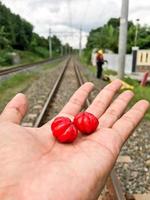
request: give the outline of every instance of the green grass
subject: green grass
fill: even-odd
[[[86,63],[87,68],[95,75],[96,73],[96,66],[88,65]]]
[[[49,64],[44,64],[42,68],[39,68],[39,71],[33,72],[23,72],[15,75],[6,80],[0,82],[0,111],[2,111],[7,102],[12,98],[19,92],[24,92],[35,80],[39,79],[40,75],[40,71],[43,70],[45,71],[50,69],[56,66],[61,62],[59,61],[54,62]]]
[[[16,51],[19,53],[21,60],[21,64],[26,64],[38,61],[45,59],[41,56],[40,56],[37,54],[30,51]]]
[[[137,81],[130,78],[124,78],[124,81],[133,86],[134,86],[134,87],[133,91],[135,95],[129,106],[129,107],[133,106],[136,102],[142,99],[148,100],[150,103],[150,86],[149,84],[145,87],[140,86],[140,83]],[[145,119],[146,119],[150,120],[150,109],[149,109],[145,117]]]
[[[104,75],[111,75],[116,76],[117,74],[118,73],[114,70],[110,69],[104,69]]]
[[[0,69],[5,69],[11,67],[15,67],[20,65],[32,63],[44,60],[44,59],[48,59],[48,51],[46,50],[45,49],[46,53],[45,51],[45,56],[43,56],[39,54],[29,51],[22,51],[16,50],[15,52],[19,54],[21,61],[19,64],[11,65],[2,65],[1,60],[0,61]],[[52,58],[56,58],[59,56],[57,55],[56,55]],[[0,56],[1,58],[1,54],[0,52]],[[7,52],[3,53],[4,54]],[[44,52],[43,53],[44,55]]]
[[[26,88],[30,86],[31,83],[39,77],[37,73],[21,73],[16,75],[4,81],[0,84],[0,110],[2,110],[6,104],[16,93],[25,91]]]
[[[82,56],[80,59],[80,61],[83,65],[84,66],[88,68],[93,74],[96,74],[96,66],[92,66],[91,64],[87,64],[85,56]]]
[[[12,64],[8,62],[9,60],[4,62],[4,58],[6,57],[7,53],[8,52],[4,52],[0,53],[0,68],[3,69],[1,68],[14,67],[22,64],[26,64],[35,62],[46,59],[47,58],[49,57],[47,56],[45,57],[39,54],[29,51],[23,51],[15,50],[14,52],[18,53],[20,57],[21,61],[19,64],[15,65],[10,65]]]
[[[44,64],[43,67],[44,70],[47,70],[56,66],[61,62],[57,60],[58,61],[55,61],[49,64]]]

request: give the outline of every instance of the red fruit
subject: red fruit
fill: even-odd
[[[51,125],[51,129],[54,136],[59,142],[64,143],[70,143],[74,141],[78,135],[78,131],[70,119],[66,117],[57,117],[52,123]]]
[[[98,119],[92,114],[87,112],[83,112],[79,113],[79,114],[75,116],[74,121],[75,122],[73,122],[77,129],[84,134],[87,134],[88,135],[92,133],[96,130],[99,123]]]

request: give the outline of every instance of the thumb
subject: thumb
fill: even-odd
[[[19,124],[25,115],[27,111],[28,108],[28,104],[27,99],[25,95],[21,93],[18,93],[6,106],[0,117],[0,121],[9,121],[14,123]]]

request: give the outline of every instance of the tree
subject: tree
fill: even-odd
[[[54,35],[52,38],[52,43],[53,51],[56,53],[60,53],[61,48],[59,47],[61,47],[61,43],[59,39]]]
[[[103,29],[102,27],[95,30],[91,31],[90,36],[89,35],[87,45],[86,47],[90,49],[97,48],[110,49],[114,51],[115,52],[117,52],[118,48],[118,31],[110,24],[108,25],[104,25]]]
[[[96,48],[109,49],[116,53],[118,52],[118,46],[119,28],[119,18],[111,18],[105,25],[96,29],[91,31],[89,35],[86,47],[86,51],[92,51],[92,49]],[[146,48],[144,49],[150,48],[150,27],[146,26],[139,26],[138,29],[138,34],[137,45],[141,48]],[[132,46],[134,46],[135,35],[136,29],[136,25],[134,25],[132,21],[129,21],[128,24],[128,33],[127,48],[127,52],[130,53],[131,53],[132,49]]]
[[[6,37],[2,39],[4,40],[8,40],[10,45],[14,48],[23,50],[28,48],[31,41],[32,35],[33,27],[30,23],[23,19],[18,15],[12,14],[10,10],[11,9],[6,8],[0,1],[0,28],[4,27],[4,31],[8,34],[4,36]]]
[[[21,50],[30,50],[45,57],[48,56],[48,38],[42,37],[38,35],[39,34],[33,32],[33,28],[32,24],[31,24],[24,19],[19,16],[14,14],[0,2],[0,48],[6,49],[8,45],[14,49]],[[52,39],[52,44],[54,53],[56,54],[60,53],[60,50],[62,45],[60,40],[55,36],[53,36]]]
[[[9,35],[5,32],[4,27],[3,25],[1,28],[0,26],[0,49],[4,49],[8,47],[9,47],[10,43],[6,36]]]

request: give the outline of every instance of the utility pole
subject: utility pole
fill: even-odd
[[[140,19],[136,19],[137,24],[136,25],[135,37],[134,46],[137,46],[137,42],[138,34],[139,22],[138,24],[139,20]]]
[[[127,37],[128,21],[128,16],[129,4],[129,0],[122,0],[122,5],[120,21],[120,25],[119,42],[119,52],[118,65],[119,63],[118,68],[118,78],[123,79],[124,75],[125,65],[126,51],[127,41]]]
[[[80,28],[79,42],[79,55],[81,58],[82,52],[82,28]]]
[[[69,54],[68,53],[67,43],[66,45],[65,43],[65,55]]]
[[[71,52],[70,44],[68,48],[69,54],[70,56]]]
[[[52,44],[51,33],[51,29],[49,29],[49,55],[51,59],[52,57]]]
[[[63,43],[61,46],[61,55],[62,57],[64,53],[63,52]]]

